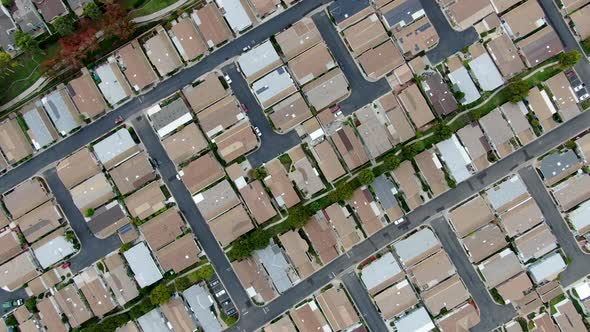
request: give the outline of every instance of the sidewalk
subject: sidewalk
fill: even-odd
[[[146,23],[160,18],[167,15],[171,12],[182,6],[191,0],[179,0],[173,4],[158,11],[154,13],[140,17],[135,17],[137,18],[132,19],[132,22],[137,24]]]

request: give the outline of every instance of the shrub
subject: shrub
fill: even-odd
[[[181,278],[177,278],[174,283],[175,287],[178,292],[181,292],[191,287],[193,284],[189,278],[187,277],[179,277]]]
[[[133,246],[132,243],[126,243],[122,244],[119,250],[120,253],[123,253],[128,250]]]
[[[89,218],[93,216],[95,212],[96,211],[92,208],[88,208],[85,212],[85,217]]]
[[[157,286],[150,292],[150,302],[154,305],[159,305],[163,304],[168,303],[171,297],[173,292],[172,288],[164,284],[161,284]]]
[[[582,58],[582,54],[578,51],[577,50],[573,50],[568,52],[562,53],[557,56],[559,63],[562,68],[567,68],[575,66],[581,59]]]
[[[375,176],[372,170],[370,169],[364,169],[358,174],[358,178],[361,185],[369,185],[375,180]]]
[[[565,143],[565,147],[569,149],[574,150],[577,148],[577,144],[573,140],[569,140]]]
[[[257,180],[263,180],[268,174],[265,168],[261,166],[253,170],[252,173],[253,178]]]
[[[528,96],[529,90],[528,84],[524,80],[519,80],[511,83],[505,88],[507,100],[512,103],[516,103],[523,100]]]

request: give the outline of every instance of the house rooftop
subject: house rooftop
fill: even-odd
[[[250,297],[255,299],[260,302],[267,302],[274,298],[276,295],[269,276],[259,263],[252,257],[249,257],[240,261],[236,261],[232,262],[232,266],[240,282]]]
[[[515,203],[522,202],[528,195],[527,189],[523,181],[516,175],[514,175],[509,178],[495,185],[486,191],[486,196],[493,209],[498,212],[503,212],[509,209],[515,205]]]
[[[336,153],[334,149],[331,144],[327,141],[322,141],[322,142],[312,147],[315,153],[315,158],[322,172],[326,178],[329,182],[333,181],[345,174],[345,170],[340,162]]]
[[[353,170],[368,162],[369,158],[364,148],[360,139],[356,135],[353,129],[349,125],[344,125],[343,127],[331,136],[337,149],[342,157],[348,169]]]
[[[142,220],[157,212],[166,206],[166,198],[162,190],[158,181],[154,181],[128,196],[124,200],[129,212],[132,217]]]
[[[116,105],[133,95],[131,88],[118,66],[115,62],[106,62],[94,68],[93,74],[99,81],[98,86],[108,103],[112,105]]]
[[[492,223],[491,223],[484,226],[463,239],[463,245],[468,253],[473,263],[478,263],[508,245],[507,241],[505,239],[505,235],[499,227]]]
[[[300,54],[314,45],[320,42],[322,38],[315,24],[311,18],[305,17],[292,25],[292,26],[276,35],[276,40],[287,60],[289,60]]]
[[[413,123],[418,129],[423,127],[435,119],[434,114],[432,113],[428,104],[417,85],[413,83],[399,93],[398,97]]]
[[[381,312],[384,319],[389,320],[402,313],[418,303],[418,299],[409,282],[405,278],[400,282],[393,285],[382,292],[374,296],[375,303]]]
[[[437,45],[439,41],[439,35],[427,16],[424,16],[399,30],[395,30],[393,33],[403,53],[407,56],[412,57]]]
[[[336,63],[332,57],[328,49],[324,43],[319,43],[317,44],[296,57],[290,60],[288,64],[294,77],[301,86],[313,80],[332,68],[336,66]]]
[[[464,105],[469,104],[478,100],[481,96],[467,69],[461,63],[459,67],[455,69],[451,69],[451,71],[448,75],[450,81],[453,85],[457,86],[458,90],[464,93],[465,95],[459,102]]]
[[[217,145],[219,155],[223,158],[226,163],[228,163],[249,152],[258,146],[258,139],[251,126],[249,121],[244,121],[239,124],[234,126],[215,138],[215,142]]]
[[[178,50],[184,61],[190,61],[194,60],[203,54],[208,50],[208,47],[198,31],[192,17],[182,17],[177,19],[179,20],[173,22],[171,27],[168,32],[173,43]]]
[[[183,88],[182,92],[194,112],[199,112],[208,106],[216,102],[226,96],[228,93],[224,86],[223,86],[217,73],[213,72],[208,74],[203,78],[199,80],[196,84],[189,85]]]
[[[343,288],[337,287],[333,287],[316,296],[316,299],[325,315],[330,325],[334,331],[344,330],[350,327],[359,321],[359,317],[354,307]]]
[[[590,200],[581,204],[569,213],[567,218],[570,224],[571,223],[574,229],[579,235],[583,235],[590,231]]]
[[[94,209],[99,207],[108,202],[116,196],[110,183],[105,174],[101,172],[78,185],[70,190],[74,203],[82,213],[89,209]]]
[[[93,147],[93,152],[100,162],[108,169],[110,169],[133,155],[140,149],[133,139],[129,131],[125,128],[121,128],[115,132],[95,143]]]
[[[242,204],[239,204],[229,210],[221,215],[213,219],[208,222],[210,228],[213,234],[222,247],[226,247],[239,237],[255,228],[248,214]]]
[[[109,173],[112,179],[122,195],[126,195],[142,187],[142,186],[156,178],[156,173],[148,159],[148,155],[144,152],[140,152],[134,156],[112,169]]]
[[[580,109],[578,106],[579,101],[575,91],[565,73],[561,72],[550,78],[545,83],[549,89],[553,96],[552,97],[553,101],[557,104],[559,111],[565,122],[566,121],[574,117],[580,113]]]
[[[156,253],[157,259],[163,271],[173,270],[176,274],[181,272],[197,263],[199,260],[198,256],[201,251],[197,245],[192,234],[186,234],[160,249]]]
[[[459,0],[449,5],[446,9],[451,19],[458,25],[459,29],[465,29],[469,28],[482,19],[493,12],[495,11],[489,1],[490,0]]]
[[[335,232],[327,219],[323,217],[323,214],[317,214],[308,221],[304,228],[305,231],[314,249],[323,263],[327,264],[339,256],[340,251]]]
[[[232,95],[230,95],[215,103],[197,114],[197,116],[201,129],[209,138],[213,137],[234,125],[245,118],[243,110],[236,97]]]
[[[200,212],[207,221],[209,221],[227,211],[231,208],[237,205],[240,201],[229,182],[227,180],[223,180],[205,191],[194,196],[193,198]]]
[[[89,268],[74,277],[74,282],[79,289],[81,290],[91,309],[94,315],[98,317],[102,317],[107,313],[114,309],[116,305],[108,290],[94,268]]]
[[[292,310],[290,314],[297,328],[301,331],[316,331],[325,329],[329,329],[329,326],[316,302],[313,300],[308,302],[302,306],[293,310]]]
[[[438,72],[433,73],[423,77],[422,86],[434,109],[440,116],[444,116],[456,111],[458,109],[458,105],[449,87]]]
[[[46,269],[56,263],[73,254],[77,251],[74,247],[72,243],[65,238],[65,229],[61,228],[44,237],[44,238],[34,243],[31,247],[36,258],[41,268]]]
[[[250,212],[257,224],[262,224],[277,214],[267,193],[259,180],[255,180],[240,188],[239,189],[240,193]]]
[[[282,318],[264,327],[264,332],[295,332],[297,331],[289,315],[288,314],[283,316],[282,317]]]
[[[327,107],[332,105],[348,95],[349,91],[348,87],[348,83],[344,74],[339,68],[336,68],[323,75],[323,76],[304,86],[302,90],[309,102],[316,110],[320,111]]]
[[[567,265],[563,258],[558,251],[548,255],[528,266],[528,270],[530,274],[533,281],[537,284],[541,284],[546,281],[550,281],[556,278],[560,272],[564,270]]]
[[[57,174],[60,179],[66,188],[70,189],[85,180],[99,173],[101,169],[90,150],[86,148],[82,148],[60,161],[56,167]]]
[[[306,240],[297,232],[292,230],[278,236],[280,241],[284,248],[287,255],[297,271],[299,275],[300,279],[305,279],[316,271],[320,267],[307,254],[310,248]]]
[[[63,86],[60,86],[59,88],[48,95],[41,98],[41,103],[46,110],[59,133],[63,136],[65,136],[76,128],[82,124],[77,111],[70,97]],[[83,114],[85,109],[81,109]]]
[[[73,102],[68,97],[61,100],[54,96],[52,103],[57,104],[59,108],[65,107],[72,108],[74,103],[79,112],[87,117],[92,119],[105,112],[108,107],[90,72],[86,68],[82,68],[80,76],[69,81],[66,87],[69,94],[72,98]],[[59,126],[58,130],[62,130]]]
[[[183,63],[166,32],[162,26],[156,26],[152,32],[152,36],[144,42],[143,46],[146,51],[146,54],[152,64],[156,69],[161,77],[165,77],[183,66]]]
[[[0,122],[0,148],[6,157],[7,162],[10,164],[15,164],[29,156],[33,153],[33,149],[27,138],[21,129],[16,118],[12,119],[9,117]]]
[[[205,139],[195,123],[191,123],[166,138],[161,142],[171,160],[177,165],[178,165],[191,158],[199,153],[208,147],[207,141]]]
[[[242,73],[243,73],[247,80],[251,82],[256,80],[282,64],[282,62],[272,43],[268,39],[267,41],[255,47],[239,56],[238,61],[237,61]]]
[[[270,107],[291,94],[297,91],[297,89],[289,73],[286,69],[286,67],[280,67],[258,80],[252,84],[252,89],[258,101],[264,110]]]
[[[300,93],[296,92],[282,101],[273,106],[273,111],[269,116],[270,119],[279,132],[285,133],[309,118],[313,116],[308,105]]]
[[[223,18],[218,7],[214,2],[210,2],[199,9],[194,11],[191,15],[192,19],[194,20],[203,36],[206,43],[209,48],[212,48],[225,42],[232,37],[232,33]]]
[[[430,149],[419,153],[421,154],[416,155],[414,159],[419,170],[426,181],[432,192],[435,196],[440,194],[449,189],[448,183],[446,181],[442,163],[434,151],[434,149]]]
[[[95,210],[95,211],[92,217],[87,223],[90,230],[94,235],[100,238],[106,238],[113,234],[122,227],[128,225],[130,221],[118,200],[114,200],[107,204]]]
[[[552,153],[544,157],[539,163],[539,169],[544,181],[550,185],[555,183],[565,178],[578,170],[581,166],[581,161],[573,150],[569,150],[563,151],[565,152]]]
[[[517,49],[512,40],[507,34],[502,34],[487,43],[487,50],[501,73],[504,79],[509,79],[515,76],[519,73],[525,70],[526,67],[521,59]]]
[[[23,182],[18,185],[8,193],[4,193],[3,202],[5,207],[8,211],[13,219],[19,218],[36,207],[47,201],[51,198],[51,193],[46,189],[44,181],[37,177],[33,177]]]
[[[564,51],[564,47],[558,35],[551,26],[548,25],[531,35],[517,42],[517,47],[519,47],[529,67],[535,66]],[[532,3],[532,0],[528,1]]]
[[[358,56],[362,54],[366,51],[380,44],[388,38],[387,33],[377,15],[374,13],[343,31],[343,35],[346,40],[348,45],[352,51],[353,55]]]
[[[411,275],[410,279],[415,286],[417,290],[421,291],[431,288],[456,273],[456,271],[448,256],[443,249],[406,270]]]
[[[0,264],[4,263],[18,254],[22,251],[20,241],[16,232],[12,230],[8,229],[0,233]]]
[[[527,35],[545,24],[545,15],[543,10],[537,1],[533,0],[528,0],[509,11],[502,16],[502,20],[507,31],[514,39],[518,39],[527,36]]]
[[[426,310],[422,306],[412,311],[401,318],[395,321],[395,327],[398,332],[426,331],[429,331],[435,328],[434,324]]]
[[[39,1],[35,1],[35,6],[46,22],[50,22],[57,18],[58,16],[62,16],[68,14],[68,10],[65,6],[61,0],[43,0]]]
[[[424,299],[424,303],[426,307],[433,315],[437,315],[444,308],[453,308],[464,302],[470,298],[470,294],[458,275],[456,274],[421,294],[422,298]]]
[[[133,271],[135,279],[141,288],[148,286],[162,279],[162,275],[159,270],[154,261],[147,246],[142,242],[141,242],[130,249],[124,252],[123,254],[128,263],[131,270]]]
[[[382,7],[380,9],[384,23],[390,29],[406,26],[421,17],[425,15],[423,7],[419,0],[407,0],[403,1],[396,1],[390,2]],[[387,2],[386,0],[381,2]]]
[[[499,221],[504,231],[510,238],[523,233],[537,224],[543,221],[543,215],[539,207],[533,198],[529,197],[529,198],[500,215]]]
[[[424,228],[404,239],[395,243],[393,246],[403,265],[407,267],[411,266],[435,252],[442,246],[432,231],[428,228]]]
[[[129,43],[115,52],[115,58],[120,67],[131,86],[136,92],[138,92],[151,85],[157,82],[158,77],[143,51],[137,40],[134,40]]]
[[[278,293],[282,293],[294,285],[290,278],[289,274],[292,267],[287,261],[281,248],[277,245],[271,242],[271,244],[263,249],[255,251],[255,255],[268,273]]]
[[[441,331],[445,332],[456,331],[464,331],[468,330],[477,325],[480,321],[480,315],[478,311],[475,306],[469,303],[466,303],[447,314],[436,320],[437,325]]]
[[[515,302],[525,297],[529,290],[533,289],[533,285],[530,279],[525,272],[521,272],[521,273],[514,277],[497,286],[497,291],[502,297],[505,301]]]
[[[193,117],[188,107],[182,98],[179,97],[164,105],[157,104],[148,109],[147,113],[155,130],[160,138],[164,137],[176,130],[180,126],[192,121]]]
[[[137,319],[137,322],[141,328],[142,332],[153,332],[164,331],[169,330],[165,320],[162,315],[161,308],[157,307]]]
[[[20,231],[27,241],[31,243],[35,241],[44,235],[56,228],[59,227],[62,220],[62,216],[58,207],[53,201],[48,201],[32,210],[19,218],[14,220],[15,224],[19,226]]]
[[[201,191],[221,178],[225,175],[224,170],[216,159],[212,152],[210,152],[192,161],[180,171],[182,181],[192,194],[194,194]]]
[[[160,249],[180,236],[188,229],[178,211],[172,208],[156,216],[140,226],[139,229],[143,235],[144,238],[152,250],[156,251],[156,250]]]
[[[69,324],[71,328],[76,328],[93,317],[92,312],[88,309],[74,284],[71,284],[59,290],[54,294],[54,298],[60,308],[62,313],[66,316]]]
[[[225,18],[229,25],[236,35],[243,31],[252,26],[254,18],[252,11],[250,7],[246,2],[242,2],[239,0],[216,0],[216,2],[219,6]]]
[[[20,112],[23,120],[28,128],[27,133],[30,140],[36,150],[38,150],[45,146],[49,145],[59,138],[59,136],[42,107],[38,106],[28,105]]]
[[[189,312],[184,302],[181,298],[176,296],[172,298],[169,302],[164,304],[160,306],[160,310],[161,310],[164,316],[172,326],[172,331],[194,331],[197,327],[194,319]]]
[[[208,332],[219,332],[223,330],[216,316],[211,310],[211,306],[214,304],[211,295],[203,284],[197,284],[189,288],[182,293],[189,305],[196,318],[204,330]]]
[[[557,248],[558,244],[556,238],[547,224],[541,222],[541,224],[515,239],[514,242],[516,248],[519,256],[525,263],[531,259],[537,259],[548,253],[553,249]]]
[[[469,66],[480,86],[483,91],[491,91],[496,89],[504,84],[504,80],[501,73],[496,67],[491,57],[490,56],[481,45],[477,44],[481,47],[484,53],[478,56],[469,62]]]
[[[330,14],[339,28],[343,29],[361,19],[366,16],[373,11],[370,5],[369,0],[345,0],[332,3],[328,6],[328,10]]]
[[[436,147],[441,154],[441,158],[444,162],[449,171],[450,174],[458,183],[463,181],[472,176],[471,169],[472,169],[471,160],[464,146],[459,141],[454,133],[450,138],[436,144]]]
[[[360,56],[358,58],[359,63],[367,76],[372,79],[378,79],[389,73],[404,63],[404,60],[401,53],[392,40],[389,39],[378,46],[368,50]]]
[[[590,198],[590,175],[586,174],[579,174],[564,181],[552,189],[554,197],[563,212],[567,211],[575,207],[579,204]]]
[[[521,265],[516,255],[512,252],[510,248],[507,248],[502,251],[494,255],[477,266],[488,286],[491,288],[495,287],[519,273],[523,270]]]

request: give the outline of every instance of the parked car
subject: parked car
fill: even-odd
[[[224,75],[224,78],[227,83],[227,84],[231,84],[232,82],[231,77],[230,79],[229,75],[225,74],[227,75]]]
[[[3,302],[2,304],[2,308],[7,309],[19,306],[23,304],[23,300],[21,299],[15,299],[17,300],[12,300]]]
[[[258,127],[254,127],[255,132],[258,137],[261,137],[262,135],[262,134],[259,128]]]
[[[123,122],[124,122],[124,117],[122,116],[120,116],[115,119],[115,124],[119,124]]]
[[[242,110],[246,113],[248,113],[249,110],[246,105],[242,103],[241,106]]]

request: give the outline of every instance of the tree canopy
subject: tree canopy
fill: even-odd
[[[103,14],[99,6],[94,2],[90,2],[86,4],[85,4],[83,8],[83,14],[93,20],[99,20],[102,16]]]
[[[159,305],[163,304],[168,303],[171,297],[173,292],[172,288],[164,284],[160,284],[153,289],[150,294],[150,300],[153,305]]]
[[[575,66],[581,59],[582,58],[582,54],[577,50],[573,50],[568,52],[562,53],[558,55],[558,60],[560,64],[563,68],[567,68]]]
[[[519,80],[509,84],[505,89],[506,89],[507,98],[509,102],[516,103],[523,100],[528,96],[529,90],[528,84],[524,80]]]
[[[17,47],[23,51],[28,53],[35,54],[40,53],[40,48],[38,43],[33,37],[26,33],[21,30],[17,30],[15,34],[15,42]]]

